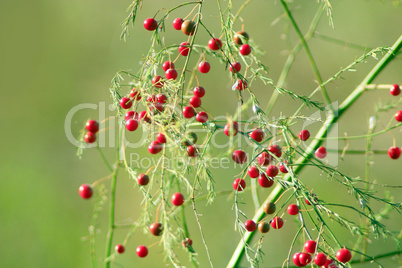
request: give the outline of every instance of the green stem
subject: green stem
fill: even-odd
[[[208,248],[205,238],[200,221],[198,216],[198,212],[196,210],[194,199],[194,189],[193,192],[191,200],[192,206],[195,216],[200,232],[200,233],[202,240],[203,243],[206,250],[206,252],[211,268],[213,268],[213,264]]]
[[[322,138],[325,137],[332,127],[352,104],[356,102],[364,90],[366,85],[372,82],[394,57],[396,52],[400,50],[402,46],[402,34],[391,48],[392,53],[388,53],[383,57],[363,80],[360,84],[343,102],[336,113],[330,115],[316,135],[314,139],[306,150],[305,154],[300,157],[296,162],[296,164],[293,174],[299,174],[303,169],[305,164],[311,159],[314,154],[314,150],[320,146],[323,142]],[[244,253],[244,249],[245,243],[249,243],[255,233],[256,232],[246,232],[242,239],[241,239],[228,264],[227,267],[236,267],[239,263]],[[280,197],[284,190],[281,185],[277,185],[267,198],[265,202],[269,201],[274,202]],[[262,206],[253,217],[254,221],[258,221],[263,217],[264,213]],[[291,181],[292,177],[289,173],[282,179],[285,181]]]
[[[293,49],[291,53],[288,57],[279,77],[278,81],[276,85],[277,88],[282,88],[284,84],[288,74],[294,61],[295,57],[299,52],[303,46],[301,42],[300,43],[296,45]],[[318,25],[318,23],[324,10],[323,8],[320,8],[317,12],[311,23],[309,30],[305,36],[305,40],[309,40],[313,35],[314,32]],[[279,95],[279,91],[275,90],[271,96],[269,101],[268,102],[266,110],[266,115],[268,116],[272,110],[274,106]]]
[[[315,31],[314,36],[323,40],[329,42],[336,44],[341,45],[345,47],[348,47],[364,51],[371,50],[373,49],[371,48],[370,48],[358,45],[353,43],[347,42],[346,42],[342,40],[327,36],[321,34]]]
[[[393,256],[400,255],[402,253],[399,249],[398,251],[394,251],[382,254],[377,255],[372,257],[365,257],[363,261],[361,260],[353,260],[349,263],[354,264],[370,261],[375,260],[376,260]]]
[[[305,39],[291,13],[287,6],[287,5],[284,0],[280,0],[283,7],[291,22],[296,32],[299,37],[302,44],[305,49],[310,62],[312,68],[318,82],[319,83],[322,94],[325,101],[329,107],[329,108],[333,113],[333,108],[330,100],[326,90],[323,84],[323,82],[320,74],[314,59]]]
[[[368,192],[371,185],[366,182],[369,182],[369,177],[370,169],[371,163],[370,165],[371,159],[371,155],[368,153],[371,151],[371,147],[373,139],[373,138],[372,134],[375,128],[375,125],[371,127],[369,127],[368,134],[369,136],[367,137],[366,144],[365,165],[365,172],[366,192]],[[367,254],[368,238],[368,233],[366,232],[362,239],[363,239],[363,254]],[[370,223],[370,219],[366,218],[365,224],[364,226],[365,230],[368,230]],[[364,209],[366,213],[369,213],[368,209]],[[364,257],[362,254],[361,260],[364,261]],[[369,204],[369,199],[368,202]]]
[[[111,261],[110,257],[112,252],[112,245],[115,226],[115,203],[116,185],[117,177],[119,166],[121,156],[120,155],[120,145],[122,140],[123,130],[122,123],[118,122],[119,129],[118,140],[117,144],[119,144],[116,151],[117,155],[117,158],[114,169],[111,182],[111,187],[109,215],[109,221],[107,238],[106,255],[105,261],[106,267],[106,268],[110,268]]]
[[[364,150],[345,150],[347,151],[332,149],[327,149],[327,152],[330,153],[336,153],[353,154],[365,154],[368,153]],[[369,150],[374,154],[387,154],[388,152],[389,151],[383,150]]]
[[[103,160],[110,171],[113,172],[113,169],[107,160],[100,147],[99,148],[99,143],[97,143],[97,148]]]
[[[370,134],[362,135],[358,136],[342,137],[338,137],[330,138],[332,137],[326,138],[322,138],[320,139],[331,140],[344,140],[359,139],[373,137],[382,134],[399,127],[402,126],[402,123],[399,123],[395,125],[391,127],[390,127],[378,132]]]
[[[110,199],[109,218],[109,226],[107,238],[106,257],[106,267],[109,268],[110,266],[110,256],[112,251],[112,247],[113,237],[115,226],[114,227],[115,206],[115,200],[116,186],[116,182],[118,170],[118,163],[116,163],[116,165],[111,182],[111,195]]]

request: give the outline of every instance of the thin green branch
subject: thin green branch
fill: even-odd
[[[327,149],[328,154],[329,153],[333,153],[350,154],[357,154],[357,155],[361,154],[365,154],[368,153],[364,150],[354,150],[332,149]],[[386,154],[389,152],[386,150],[370,150],[371,153],[376,154]]]
[[[322,79],[316,64],[312,54],[302,33],[297,24],[286,3],[284,0],[280,0],[281,3],[293,26],[301,41],[309,59],[311,66],[318,82],[325,101],[328,106],[329,104],[329,108],[333,113],[333,107],[332,107],[330,99],[324,85],[322,85],[323,83]]]
[[[197,223],[199,227],[200,233],[204,246],[206,250],[206,251],[210,266],[213,268],[213,264],[212,261],[208,248],[202,228],[201,224],[199,220],[198,213],[196,210],[194,199],[194,193],[193,191],[193,196],[191,200],[192,206],[196,219]]]
[[[105,260],[106,268],[110,268],[111,261],[110,257],[112,252],[114,229],[115,231],[115,207],[116,187],[116,183],[120,160],[120,143],[123,139],[122,140],[123,134],[123,130],[121,122],[118,122],[119,127],[118,138],[117,136],[118,146],[116,152],[116,161],[111,181],[109,213],[109,219],[106,250],[106,255]]]
[[[109,268],[110,266],[110,258],[109,258],[112,252],[112,247],[113,237],[115,226],[114,227],[115,207],[115,200],[116,186],[116,182],[118,171],[118,164],[117,162],[115,168],[111,182],[111,191],[109,213],[109,221],[107,238],[106,255],[106,267]]]
[[[282,88],[296,56],[299,52],[303,46],[301,40],[293,49],[287,59],[279,77],[278,81],[276,85],[277,88]],[[324,10],[323,8],[319,8],[316,13],[311,23],[308,31],[304,39],[308,40],[312,37],[314,32],[317,27]],[[279,91],[274,91],[271,96],[269,101],[268,102],[266,110],[265,109],[267,117],[268,116],[272,110],[277,99],[279,95]]]
[[[109,171],[113,172],[113,169],[106,158],[101,149],[98,142],[97,143],[96,142],[97,148],[102,158],[106,165],[109,170]]]
[[[325,41],[340,45],[346,47],[348,47],[364,51],[371,50],[373,49],[365,46],[363,46],[359,45],[339,39],[327,36],[324,35],[317,32],[314,32],[314,36]]]
[[[377,255],[372,257],[365,257],[363,261],[361,260],[353,260],[349,263],[353,264],[356,264],[364,262],[372,261],[373,260],[377,260],[385,258],[394,256],[401,255],[402,251],[398,250],[399,251],[394,251],[382,254]]]
[[[390,131],[401,126],[402,126],[402,123],[398,123],[398,124],[380,131],[370,134],[363,135],[357,136],[336,137],[319,138],[321,139],[330,140],[347,140],[356,139],[360,139],[377,136]]]

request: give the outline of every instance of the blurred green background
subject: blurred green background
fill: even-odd
[[[1,102],[1,119],[0,246],[0,267],[90,267],[90,253],[87,237],[94,201],[81,200],[76,192],[80,184],[92,182],[108,174],[96,150],[87,150],[82,160],[77,159],[75,147],[65,138],[64,121],[69,110],[80,103],[110,103],[108,88],[115,73],[122,69],[138,70],[141,57],[149,48],[150,33],[143,29],[142,20],[153,16],[158,9],[172,7],[184,1],[144,1],[143,7],[126,43],[119,39],[121,29],[120,24],[127,15],[126,9],[130,2],[126,0],[61,0],[11,1],[1,0],[0,4]],[[332,0],[335,29],[329,27],[328,18],[324,16],[317,30],[322,34],[370,48],[392,45],[402,32],[402,8],[392,4],[396,1],[360,0]],[[260,49],[266,51],[261,60],[270,68],[270,77],[277,80],[289,50],[298,40],[283,13],[282,7],[275,1],[254,0],[245,8],[242,14],[246,30]],[[215,267],[225,267],[240,237],[233,230],[234,222],[233,201],[219,196],[213,205],[206,207],[201,201],[198,207],[206,238]],[[230,89],[231,85],[226,71],[211,59],[212,70],[208,77],[201,77],[201,83],[208,91],[203,103],[212,115],[234,114],[237,97]],[[309,43],[324,80],[365,52],[315,38]],[[339,126],[339,134],[357,135],[366,131],[368,118],[372,115],[378,100],[390,101],[393,97],[385,90],[366,93],[344,117]],[[287,254],[297,226],[287,217],[287,230],[271,232],[264,245],[265,258],[261,267],[280,267]],[[155,238],[136,233],[127,246],[127,252],[116,259],[115,267],[163,267],[162,248],[155,245],[149,258],[139,259],[134,252],[138,244],[154,244]],[[117,218],[121,221],[128,218],[135,220],[139,213],[141,196],[127,175],[122,175],[118,185]],[[326,201],[343,201],[353,200],[339,184],[328,180],[314,169],[302,173],[303,180]],[[317,86],[304,52],[297,57],[285,87],[305,96]],[[393,162],[385,155],[374,156],[371,177],[382,184],[400,185],[401,159]],[[367,64],[358,65],[356,72],[344,74],[345,80],[338,80],[327,87],[332,100],[342,100],[358,83],[376,62],[368,59]],[[319,6],[316,1],[294,1],[291,8],[303,32],[307,30],[310,22]],[[387,84],[402,83],[402,61],[400,55],[374,82]],[[347,156],[338,165],[339,169],[353,176],[364,176],[363,156]],[[209,267],[192,211],[188,207],[187,215],[201,267]],[[206,1],[204,9],[204,22],[214,34],[219,35],[217,6],[215,1]],[[183,42],[183,36],[171,28],[170,22],[176,17],[185,17],[190,8],[182,8],[169,15],[165,37],[166,43]],[[229,190],[237,170],[213,170],[218,189]],[[76,138],[86,119],[98,117],[97,110],[84,110],[76,114],[71,125]],[[290,114],[299,103],[281,95],[272,115]],[[374,240],[370,243],[369,254],[377,254],[396,249],[391,240]],[[102,264],[106,227],[100,223],[97,237],[98,264]],[[273,90],[256,83],[253,89],[264,108]],[[393,145],[391,135],[385,134],[375,139],[374,148],[384,150]],[[391,230],[400,231],[401,216],[394,212],[385,222]],[[356,239],[343,229],[335,227],[345,245],[351,246]],[[380,128],[386,127],[395,109],[383,116]],[[388,259],[381,262],[387,267],[398,267],[398,261]],[[208,35],[202,30],[196,41],[207,43]],[[398,147],[402,145],[401,130],[394,130]],[[350,143],[350,148],[363,149],[364,141]],[[126,231],[117,231],[115,243],[124,237]],[[248,215],[252,215],[253,208],[250,202],[250,207],[242,207]],[[400,202],[400,191],[388,189]],[[106,222],[107,210],[100,215],[100,222]],[[375,267],[375,264],[365,264],[355,267]],[[235,9],[243,1],[235,1]],[[106,151],[108,157],[112,157],[113,152]],[[270,193],[269,188],[261,196]],[[377,193],[383,196],[383,188]]]

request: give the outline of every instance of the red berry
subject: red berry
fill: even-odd
[[[139,119],[142,120],[144,120],[146,122],[151,123],[151,120],[147,113],[147,111],[142,111],[139,115]]]
[[[162,224],[160,223],[152,223],[149,228],[151,233],[155,236],[160,236],[162,234],[163,230]]]
[[[242,45],[244,40],[246,42],[247,42],[249,38],[249,36],[247,32],[242,31],[238,31],[234,36],[234,41],[236,45]]]
[[[183,19],[181,18],[177,18],[173,20],[173,26],[175,30],[181,30],[182,22],[183,24]]]
[[[115,249],[118,254],[120,254],[124,253],[125,249],[123,245],[119,244],[115,246]]]
[[[304,247],[305,251],[309,253],[315,253],[317,244],[314,240],[309,240],[305,242]]]
[[[281,149],[278,145],[271,145],[268,149],[268,151],[275,155],[279,158],[280,158],[282,154]]]
[[[235,150],[232,154],[232,158],[236,163],[241,164],[245,163],[247,160],[247,156],[245,152],[241,150]]]
[[[144,20],[144,23],[143,24],[146,30],[147,29],[149,31],[153,31],[157,28],[158,24],[156,20],[152,18],[147,18],[148,19]]]
[[[163,110],[163,105],[161,103],[157,102],[154,103],[150,105],[150,110],[153,111],[154,115],[155,114],[159,112],[162,112]]]
[[[84,184],[79,187],[79,195],[84,199],[89,199],[93,194],[93,190],[91,186],[92,185],[86,184]]]
[[[310,263],[312,259],[311,255],[307,253],[301,253],[299,256],[299,258],[300,264],[304,266]]]
[[[400,111],[399,111],[395,114],[395,118],[398,122],[402,122],[402,110]]]
[[[152,103],[158,102],[157,101],[157,97],[154,95],[149,95],[147,98],[147,102]]]
[[[257,167],[255,166],[250,166],[248,169],[248,175],[252,178],[257,178],[259,175],[259,171]]]
[[[171,201],[174,206],[180,206],[182,205],[184,201],[184,197],[181,193],[177,192],[178,193],[173,194],[171,198]]]
[[[201,73],[208,73],[210,70],[210,64],[208,62],[204,61],[203,61],[199,63],[198,68]]]
[[[401,90],[398,84],[394,84],[391,88],[390,91],[391,95],[396,96],[398,96],[401,92]]]
[[[246,186],[246,182],[242,179],[240,178],[238,178],[234,180],[233,185],[234,190],[240,191],[239,192],[244,190]]]
[[[305,197],[305,201],[307,205],[311,205],[310,201],[306,198]],[[317,198],[315,194],[313,194],[313,201],[316,202],[317,200]]]
[[[176,70],[174,69],[169,69],[165,72],[165,76],[167,80],[175,80],[177,78],[178,74]]]
[[[142,258],[147,256],[148,254],[148,250],[146,246],[141,245],[137,247],[136,252],[138,256]]]
[[[241,68],[241,64],[239,62],[235,62],[235,63],[230,64],[229,69],[232,73],[240,72]]]
[[[162,68],[165,72],[169,69],[175,69],[175,67],[174,63],[170,61],[167,61],[162,64]]]
[[[287,209],[288,214],[291,215],[297,215],[299,212],[299,208],[298,206],[294,204],[290,204]]]
[[[142,98],[139,90],[138,92],[136,88],[133,88],[130,93],[130,97],[134,100],[138,100],[137,101],[141,100],[141,98]]]
[[[337,264],[336,263],[333,259],[327,259],[327,260],[324,266],[326,268],[338,268]]]
[[[197,98],[202,98],[205,94],[205,89],[202,87],[195,87],[193,91],[194,96],[199,97]]]
[[[84,137],[85,142],[89,144],[92,143],[94,143],[96,140],[96,134],[95,134],[91,132],[87,132]]]
[[[194,117],[195,113],[195,111],[193,107],[189,106],[185,106],[183,109],[183,116],[186,118],[190,118]]]
[[[162,88],[164,84],[164,83],[161,76],[157,75],[158,76],[154,76],[152,80],[152,85],[153,83],[154,87],[158,88]]]
[[[236,89],[241,90],[245,89],[247,86],[247,82],[245,80],[239,79],[238,79],[236,87]]]
[[[310,135],[310,132],[307,130],[304,130],[300,131],[298,136],[300,140],[305,141],[308,139],[309,139]]]
[[[263,173],[259,175],[258,182],[260,186],[264,188],[268,188],[272,186],[274,182],[273,180],[269,178]]]
[[[191,239],[189,238],[187,238],[183,240],[182,243],[185,248],[190,247],[188,246],[192,246],[192,242],[193,243]]]
[[[315,256],[314,261],[314,263],[318,266],[324,266],[326,264],[327,260],[326,255],[323,253],[319,253]]]
[[[322,159],[326,157],[327,155],[327,151],[325,147],[322,146],[318,148],[315,152],[316,157]]]
[[[193,146],[188,146],[187,149],[187,156],[192,157],[196,157],[198,154],[198,149],[196,145],[191,145]]]
[[[260,129],[256,129],[252,131],[249,135],[252,139],[258,142],[261,142],[263,140],[264,136],[264,132]]]
[[[159,132],[161,133],[158,133],[157,137],[157,141],[162,144],[165,144],[167,140],[166,141],[166,137],[163,133]]]
[[[95,120],[89,120],[86,124],[86,129],[90,132],[94,133],[98,132],[99,129],[99,125],[97,121]]]
[[[278,175],[278,171],[279,172],[277,167],[274,165],[270,165],[266,168],[266,172],[268,176],[272,178]]]
[[[350,261],[352,257],[352,256],[351,252],[347,249],[345,248],[340,249],[336,254],[336,257],[339,262],[346,263]]]
[[[390,147],[388,151],[388,154],[391,159],[398,159],[400,157],[401,151],[399,148],[400,147]]]
[[[251,49],[250,45],[246,44],[243,44],[240,48],[239,50],[240,54],[244,55],[245,56],[249,55],[251,53]]]
[[[121,97],[120,104],[121,108],[125,109],[129,109],[132,105],[132,103],[133,103],[131,99],[127,97],[123,97],[122,99]]]
[[[201,106],[201,99],[195,96],[191,97],[193,98],[190,98],[189,102],[191,106],[194,106],[192,107],[197,108]]]
[[[196,116],[196,120],[199,122],[203,123],[207,122],[208,118],[208,116],[206,112],[202,111],[200,111]]]
[[[134,111],[128,111],[125,115],[125,120],[128,121],[130,119],[134,119],[138,120],[138,113]]]
[[[301,253],[299,252],[298,252],[294,254],[292,259],[293,259],[294,264],[298,267],[303,267],[306,265],[302,265],[300,262],[299,257]]]
[[[216,38],[211,38],[213,39],[210,39],[208,43],[208,47],[212,50],[220,50],[222,46],[222,43],[220,39]]]
[[[260,166],[267,166],[270,162],[272,160],[272,156],[267,152],[263,152],[258,155],[257,160]]]
[[[152,141],[148,147],[148,151],[152,154],[156,154],[160,152],[162,149],[162,144],[157,141]]]
[[[275,229],[281,229],[284,223],[282,219],[282,218],[276,216],[271,222],[271,226]]]
[[[188,56],[190,48],[189,46],[190,44],[186,42],[182,42],[179,46],[179,53],[183,56]]]
[[[257,226],[256,227],[256,223],[252,220],[247,220],[245,223],[245,227],[247,231],[251,232],[255,231]]]
[[[156,97],[158,102],[162,104],[165,104],[167,100],[168,99],[166,95],[162,93],[159,93]]]
[[[137,129],[138,125],[138,121],[134,119],[130,119],[126,121],[126,125],[125,125],[127,130],[130,131],[135,131]]]
[[[238,123],[235,121],[233,121],[232,124],[229,123],[225,125],[224,130],[225,135],[228,136],[236,136],[238,132],[238,127],[239,129]]]
[[[137,181],[139,185],[144,186],[148,184],[149,182],[149,176],[145,174],[141,174],[137,177]]]
[[[279,170],[283,173],[288,173],[288,171],[285,166],[284,164],[285,163],[286,165],[287,163],[285,160],[284,163],[281,163],[279,165]]]

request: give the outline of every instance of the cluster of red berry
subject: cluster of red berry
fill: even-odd
[[[317,242],[313,240],[308,240],[304,245],[304,252],[296,252],[293,256],[293,260],[294,264],[298,267],[304,267],[309,264],[312,260],[312,255],[310,254],[315,254],[317,249]],[[327,268],[338,268],[337,264],[333,259],[329,258],[322,252],[316,254],[314,258],[314,262],[317,266],[321,266]],[[341,248],[336,254],[336,259],[342,263],[346,263],[350,261],[352,257],[351,252],[345,248]]]
[[[154,122],[161,125],[175,124],[176,119],[180,117],[187,119],[194,118],[199,122],[205,125],[209,118],[205,111],[196,111],[195,108],[200,108],[205,94],[205,89],[199,85],[192,90],[193,94],[190,98],[187,105],[181,102],[182,108],[181,115],[175,114],[172,109],[168,119],[157,116],[166,112],[171,96],[166,86],[178,78],[178,73],[175,66],[175,61],[167,60],[161,65],[166,77],[155,75],[150,82],[151,93],[138,87],[133,87],[128,95],[124,96],[118,101],[121,109],[128,110],[125,114],[125,125],[126,131],[134,132],[143,121],[149,124]],[[278,145],[272,144],[257,155],[255,159],[257,163],[248,163],[247,173],[252,180],[258,178],[258,184],[264,188],[272,187],[279,172],[285,174],[292,170],[292,164],[282,158],[282,148]],[[305,243],[303,252],[298,252],[293,255],[293,262],[298,267],[304,267],[314,260],[315,265],[327,267],[337,267],[334,259],[328,258],[323,252],[317,253],[317,241],[310,240]],[[270,228],[281,229],[285,223],[281,216],[275,216],[268,222],[265,218],[257,222],[248,219],[243,226],[249,233],[257,229],[264,234],[270,231]],[[148,147],[149,154],[159,154],[163,149],[164,144],[176,140],[165,131],[160,129],[155,140],[150,143]],[[192,132],[188,132],[183,135],[182,140],[188,157],[198,157],[199,149],[196,144],[198,136]],[[234,36],[234,42],[238,47],[239,53],[243,56],[249,55],[253,48],[248,44],[249,36],[245,31],[239,31]],[[188,36],[194,35],[198,25],[194,21],[177,18],[173,22],[173,28],[181,31]],[[240,62],[235,61],[229,64],[229,71],[238,77],[233,87],[238,90],[242,90],[248,87],[246,80],[240,74],[242,66]],[[96,139],[96,134],[99,130],[99,123],[94,120],[89,120],[86,124],[87,132],[84,137],[85,143],[94,143]],[[256,128],[247,133],[248,137],[259,145],[263,144],[265,135],[264,130],[260,128]],[[240,132],[238,121],[230,121],[223,128],[224,135],[232,137]],[[351,252],[345,248],[341,248],[336,254],[336,259],[343,264],[350,261],[352,257]],[[247,163],[247,155],[245,151],[239,149],[232,153],[232,160],[239,164]],[[93,195],[92,185],[84,184],[79,187],[79,193],[82,198],[87,199]],[[155,222],[149,226],[149,232],[155,236],[163,235],[163,223]],[[208,43],[208,48],[212,51],[221,51],[223,42],[218,38],[211,38]],[[191,46],[188,41],[180,43],[178,47],[179,56],[187,57],[190,53]],[[233,188],[237,193],[243,191],[246,187],[246,182],[244,178],[236,178],[233,183]],[[178,191],[171,196],[171,203],[175,206],[182,206],[184,202],[184,195]],[[210,71],[211,66],[203,54],[203,60],[198,63],[198,72],[205,74]],[[147,18],[143,24],[144,28],[150,31],[155,31],[158,27],[158,22],[153,18]],[[268,216],[276,212],[276,204],[272,202],[265,202],[262,209]],[[147,186],[150,180],[148,174],[142,173],[137,176],[137,181],[140,186]],[[388,150],[389,158],[396,159],[400,157],[401,150],[394,146]],[[315,156],[320,159],[324,159],[328,155],[325,147],[321,146],[315,150]],[[146,257],[149,249],[143,245],[139,245],[136,250],[138,257]],[[287,208],[288,214],[294,216],[299,214],[299,207],[295,204],[290,204]],[[307,141],[310,137],[310,132],[305,129],[298,133],[299,141]],[[144,95],[147,100],[142,102],[146,108],[138,114],[135,110]],[[401,91],[398,85],[392,85],[391,94],[395,96],[399,95]],[[193,246],[191,238],[185,238],[182,242],[185,248]],[[121,243],[114,248],[118,254],[124,253],[125,249]],[[402,123],[402,111],[398,111],[394,116],[397,121]],[[305,199],[307,206],[318,200],[314,194],[312,199]],[[153,94],[154,90],[159,90],[158,94]],[[129,110],[134,106],[134,110]]]
[[[99,130],[99,123],[95,120],[89,120],[86,124],[86,130],[89,131],[85,134],[84,138],[85,142],[90,143],[94,143],[96,140],[96,134]]]
[[[391,159],[397,159],[400,157],[402,149],[398,149],[400,148],[396,146],[389,147],[388,154]],[[393,84],[390,90],[391,95],[396,96],[398,96],[401,92],[400,86],[397,84]],[[395,114],[395,118],[397,122],[402,122],[402,109]]]

